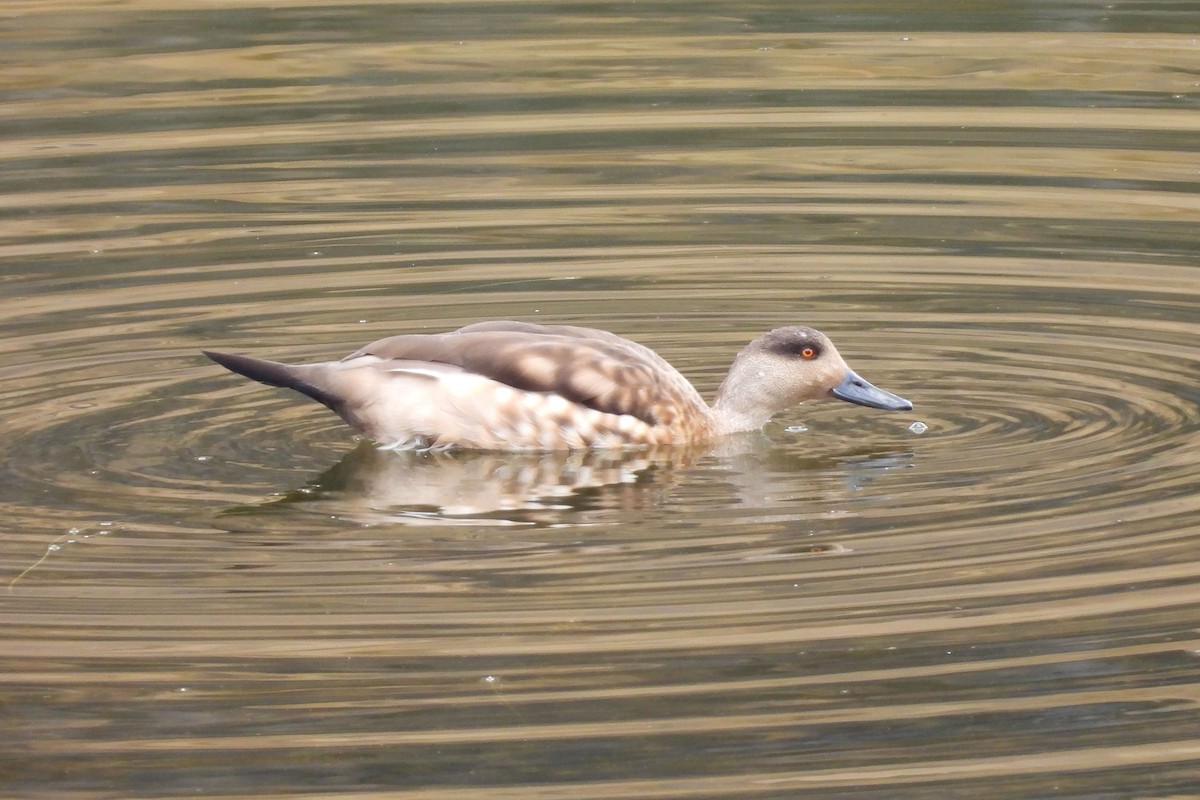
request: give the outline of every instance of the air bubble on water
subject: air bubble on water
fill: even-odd
[[[922,422],[918,421],[913,423],[909,426],[908,430],[915,434],[922,434],[928,430],[928,426]]]

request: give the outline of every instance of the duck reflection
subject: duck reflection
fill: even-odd
[[[552,520],[529,512],[559,512],[571,509],[635,509],[657,505],[675,480],[675,470],[692,464],[701,451],[677,448],[654,451],[563,451],[520,453],[468,451],[401,451],[381,449],[365,440],[340,461],[300,489],[288,492],[269,505],[317,510],[364,523],[474,524],[484,519],[490,524],[544,524]]]
[[[629,451],[558,451],[531,453],[464,451],[400,451],[381,449],[365,440],[337,463],[299,489],[289,491],[264,505],[272,510],[317,513],[364,524],[517,525],[579,524],[586,520],[569,512],[635,511],[661,506],[679,488],[684,474],[721,496],[717,501],[752,508],[787,505],[796,474],[817,472],[829,479],[831,493],[845,496],[858,491],[880,475],[911,462],[910,453],[872,452],[820,456],[787,454],[761,435],[726,438],[719,447],[669,448]],[[231,508],[227,513],[237,515],[261,512],[265,506]]]

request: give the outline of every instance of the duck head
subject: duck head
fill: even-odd
[[[778,412],[809,399],[832,397],[860,405],[887,410],[909,410],[913,407],[910,401],[875,386],[852,370],[826,335],[812,328],[801,326],[791,326],[772,330],[754,340],[739,353],[719,389],[713,407],[717,429],[724,433],[758,429]]]

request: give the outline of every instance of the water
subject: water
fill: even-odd
[[[6,731],[0,794],[16,797],[829,798],[1173,797],[1200,794],[1200,557],[1200,284],[1197,257],[1200,14],[1192,3],[946,7],[942,4],[604,4],[62,3],[9,2],[0,26],[4,103],[0,108],[0,464],[0,691]],[[810,403],[711,451],[625,455],[381,454],[316,405],[231,376],[199,355],[201,346],[291,360],[337,357],[377,337],[505,317],[604,326],[657,348],[711,397],[733,353],[755,334],[782,323],[821,327],[863,377],[915,401],[913,412],[887,414],[833,402]]]

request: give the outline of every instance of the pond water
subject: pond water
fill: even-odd
[[[0,794],[11,797],[713,798],[1176,797],[1200,794],[1200,11],[1193,2],[987,4],[558,2],[17,2],[0,14],[0,416],[0,707],[6,720]],[[386,334],[446,330],[489,317],[603,326],[656,348],[710,397],[734,353],[761,330],[792,323],[825,329],[862,376],[915,402],[909,413],[814,401],[715,448],[666,454],[404,454],[378,451],[315,403],[232,376],[199,355],[205,347],[292,361],[333,359]]]

